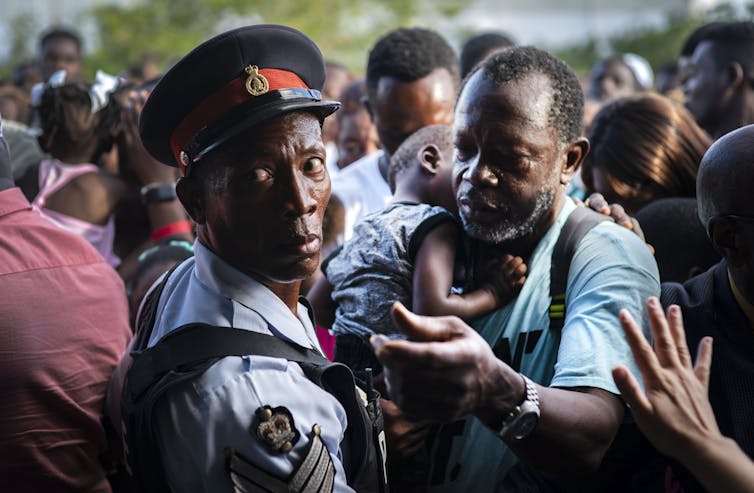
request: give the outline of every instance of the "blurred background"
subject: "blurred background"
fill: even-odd
[[[152,65],[158,74],[201,41],[221,31],[244,24],[264,22],[288,24],[304,31],[318,43],[327,59],[340,61],[357,74],[363,74],[368,49],[382,33],[399,26],[423,26],[439,30],[457,47],[469,36],[481,31],[500,30],[507,32],[520,44],[531,44],[550,50],[565,60],[583,77],[595,61],[616,52],[637,52],[647,59],[655,70],[677,57],[683,40],[693,29],[710,20],[750,19],[754,13],[754,2],[702,0],[381,0],[141,0],[3,0],[3,13],[0,28],[0,77],[7,78],[18,63],[35,58],[39,33],[52,25],[72,27],[84,36],[85,73],[90,79],[97,67],[116,73],[133,64]]]

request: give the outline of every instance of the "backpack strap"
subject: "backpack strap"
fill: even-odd
[[[550,294],[551,300],[549,308],[550,329],[559,331],[563,328],[566,315],[566,296],[567,284],[571,261],[581,241],[587,233],[599,224],[605,221],[613,221],[610,217],[596,212],[586,207],[577,207],[568,217],[561,230],[552,253],[550,276]]]

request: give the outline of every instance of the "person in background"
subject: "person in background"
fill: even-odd
[[[621,97],[628,96],[652,89],[654,85],[654,76],[650,65],[644,58],[632,53],[627,53],[614,56],[598,61],[591,70],[587,84],[586,98],[595,101],[602,103]]]
[[[81,38],[74,30],[60,26],[56,26],[49,29],[40,36],[38,61],[40,69],[42,81],[47,81],[56,71],[65,70],[67,74],[68,80],[74,81],[82,79],[82,61],[83,47]]]
[[[338,123],[338,133],[336,141],[338,150],[337,167],[339,171],[365,156],[378,151],[380,146],[375,126],[372,121],[368,111],[363,102],[366,96],[366,84],[364,79],[357,79],[346,85],[341,94],[339,99],[343,106],[336,115]]]
[[[462,46],[459,58],[460,68],[460,76],[463,80],[475,66],[491,54],[516,44],[512,37],[505,33],[501,32],[484,32],[472,36],[465,41]]]
[[[378,40],[369,53],[366,76],[367,94],[366,104],[375,126],[383,151],[365,156],[334,177],[332,186],[333,192],[341,201],[346,211],[344,235],[345,240],[350,238],[355,224],[360,218],[387,205],[392,196],[387,180],[387,173],[390,157],[405,139],[421,127],[434,124],[451,124],[458,85],[460,81],[457,56],[446,40],[437,32],[421,28],[402,28],[391,31]]]
[[[326,61],[326,68],[327,74],[325,84],[322,90],[323,97],[329,100],[337,100],[346,86],[352,79],[352,75],[346,66],[336,61]],[[337,138],[339,131],[339,123],[336,117],[334,116],[326,119],[323,125],[323,140],[327,148],[327,166],[332,175],[336,174],[338,170],[337,164],[339,160],[337,142]]]
[[[754,377],[754,248],[754,204],[751,200],[751,191],[754,184],[754,167],[752,160],[754,153],[754,124],[729,133],[717,140],[704,155],[697,178],[697,197],[699,218],[715,250],[724,258],[707,271],[681,284],[663,283],[661,301],[665,308],[673,304],[680,306],[685,324],[687,346],[694,349],[707,336],[714,337],[714,352],[709,375],[709,399],[721,434],[734,440],[747,456],[754,457],[754,389],[751,384]],[[701,490],[692,484],[683,483],[686,491]]]
[[[721,22],[701,27],[690,36],[683,48],[683,53],[689,53],[687,60],[684,64],[683,90],[685,97],[685,104],[700,126],[714,139],[740,127],[754,123],[754,88],[752,84],[752,75],[754,71],[754,22],[748,21]]]
[[[14,187],[9,161],[8,148],[0,132],[0,290],[0,352],[1,392],[4,397],[0,406],[0,472],[3,478],[3,492],[45,491],[106,493],[112,491],[101,459],[107,455],[106,435],[102,423],[106,384],[131,336],[124,286],[117,274],[85,239],[58,228],[37,214],[18,188]]]
[[[633,214],[654,200],[671,197],[695,197],[696,173],[702,156],[712,142],[682,105],[662,96],[646,93],[618,99],[610,102],[602,108],[593,121],[589,135],[591,150],[584,161],[581,176],[588,194],[599,192],[608,202],[621,204],[628,214]]]

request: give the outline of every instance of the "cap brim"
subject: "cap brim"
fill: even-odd
[[[210,152],[222,145],[227,143],[256,126],[281,115],[296,111],[307,111],[313,113],[322,121],[341,107],[341,103],[336,101],[315,101],[307,99],[275,100],[267,105],[259,106],[229,124],[222,125],[218,128],[210,128],[205,135],[196,137],[197,147],[193,154],[193,162],[199,161]]]

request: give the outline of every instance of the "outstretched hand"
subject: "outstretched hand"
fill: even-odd
[[[708,397],[708,385],[712,352],[712,338],[706,337],[700,342],[696,362],[693,366],[686,342],[681,313],[679,306],[670,306],[666,317],[657,298],[650,298],[647,303],[651,329],[654,340],[654,349],[650,346],[636,322],[626,310],[621,310],[620,319],[638,367],[643,377],[646,393],[642,390],[634,376],[623,366],[613,369],[613,378],[623,397],[629,405],[639,427],[654,446],[664,453],[680,459],[686,454],[692,454],[708,437],[720,435]]]
[[[408,340],[392,339],[379,335],[373,336],[371,342],[378,358],[384,367],[386,384],[389,396],[408,416],[442,422],[446,422],[475,411],[482,406],[494,379],[499,362],[488,345],[476,332],[456,316],[427,317],[414,314],[397,302],[392,309],[393,320],[397,328],[407,336]]]

